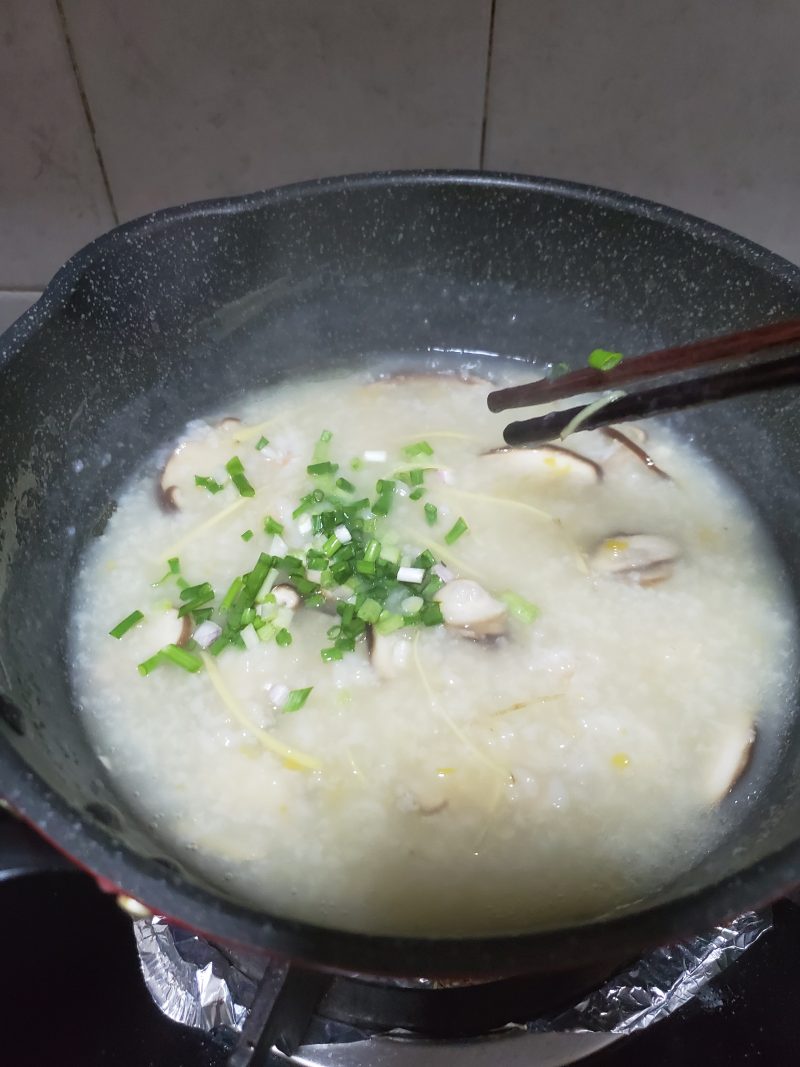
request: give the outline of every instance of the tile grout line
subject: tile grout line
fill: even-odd
[[[63,0],[54,0],[68,53],[70,62],[90,134],[102,181],[108,200],[114,224],[118,225],[120,221],[110,184],[102,153],[98,143],[97,134],[88,99],[78,65],[77,59],[63,6]]]
[[[485,76],[479,158],[479,169],[484,170],[486,147],[490,85],[493,53],[494,33],[496,16],[497,0],[491,0],[488,40],[487,45],[487,55],[485,71]]]

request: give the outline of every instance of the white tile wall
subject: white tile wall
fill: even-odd
[[[0,288],[33,289],[42,286],[69,255],[111,225],[113,221],[55,4],[47,0],[0,0]]]
[[[0,292],[1,326],[74,250],[114,223],[100,164],[102,156],[121,218],[187,199],[230,194],[323,174],[392,167],[475,167],[480,166],[491,0],[0,0]],[[483,160],[486,167],[546,174],[615,187],[664,201],[727,225],[800,262],[800,80],[795,73],[800,47],[800,3],[780,0],[497,0]],[[85,88],[95,141],[78,86]]]
[[[491,0],[169,0],[63,0],[116,204],[123,219],[179,201],[235,193],[326,174],[392,167],[478,167]]]
[[[800,18],[800,4],[782,0],[530,0],[497,0],[485,166],[597,183],[666,202],[743,233],[794,260],[800,261]]]

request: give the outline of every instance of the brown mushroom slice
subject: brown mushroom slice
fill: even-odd
[[[373,668],[381,679],[388,680],[395,678],[402,674],[406,667],[408,662],[411,645],[407,637],[397,633],[385,635],[379,634],[373,626],[369,625],[366,632],[368,654]]]
[[[177,610],[169,609],[159,614],[148,618],[145,624],[148,642],[156,649],[162,648],[169,644],[184,646],[189,640],[192,635],[192,622],[189,614],[179,617]]]
[[[742,778],[751,760],[757,736],[755,727],[750,719],[743,719],[727,726],[725,736],[715,748],[712,759],[705,772],[703,785],[704,793],[710,802],[716,804],[722,801],[733,789]]]
[[[288,583],[282,583],[276,585],[272,588],[272,592],[279,607],[287,607],[294,611],[299,608],[301,601],[300,595],[295,587]]]
[[[215,429],[230,432],[242,423],[237,417],[227,416],[210,428],[204,436],[193,436],[179,443],[167,459],[161,471],[157,484],[157,496],[164,511],[180,511],[184,503],[182,496],[188,487],[195,488],[194,475],[209,476],[215,470],[222,467],[227,456],[226,450],[214,433]]]
[[[641,428],[632,425],[622,430],[615,427],[603,427],[600,432],[607,438],[615,442],[621,447],[616,453],[612,453],[612,460],[615,456],[629,455],[635,458],[654,474],[666,480],[671,480],[670,475],[657,465],[650,455],[642,447],[648,436]]]
[[[671,577],[676,560],[680,557],[680,550],[674,541],[661,535],[645,534],[619,534],[602,540],[591,554],[589,561],[591,568],[596,574],[627,577],[644,585],[654,585]]]
[[[550,444],[532,448],[522,447],[518,448],[508,447],[497,448],[482,454],[481,462],[495,464],[499,470],[503,470],[513,475],[529,477],[540,483],[562,484],[577,487],[585,487],[598,483],[602,477],[602,469],[598,463],[572,450],[557,445]]]
[[[474,639],[482,639],[500,636],[506,632],[507,624],[507,608],[503,603],[497,600],[478,583],[472,580],[459,578],[445,584],[435,595],[435,600],[439,603],[446,626],[462,636]]]

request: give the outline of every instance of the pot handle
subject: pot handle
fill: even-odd
[[[4,810],[0,810],[0,883],[14,878],[33,874],[57,872],[76,869],[63,855],[46,843],[42,837],[20,819],[14,816],[12,809],[4,802],[0,801]]]

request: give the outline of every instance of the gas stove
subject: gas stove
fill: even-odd
[[[524,1017],[525,1003],[558,1003],[565,991],[524,980],[442,989],[411,982],[393,984],[346,977],[332,977],[272,964],[265,974],[262,960],[228,954],[245,1003],[255,1002],[234,1053],[230,1031],[211,1036],[168,1020],[151,1000],[144,983],[131,920],[90,878],[73,871],[25,876],[0,882],[0,984],[4,1026],[2,1062],[24,1067],[59,1063],[89,1067],[245,1067],[283,1064],[310,1067],[556,1067],[579,1062],[595,1067],[651,1067],[748,1064],[785,1065],[798,1058],[793,1011],[800,998],[800,905],[786,900],[773,908],[773,928],[674,1016],[630,1037],[611,1033],[531,1033],[522,1025],[489,1032],[502,1018]],[[255,1046],[268,1015],[271,1028],[269,1041],[296,1051],[252,1054],[246,1039],[251,1035]],[[436,1031],[436,1039],[421,1038],[414,1030]],[[394,1034],[375,1037],[369,1031],[390,1029]],[[599,979],[586,974],[585,984]]]

